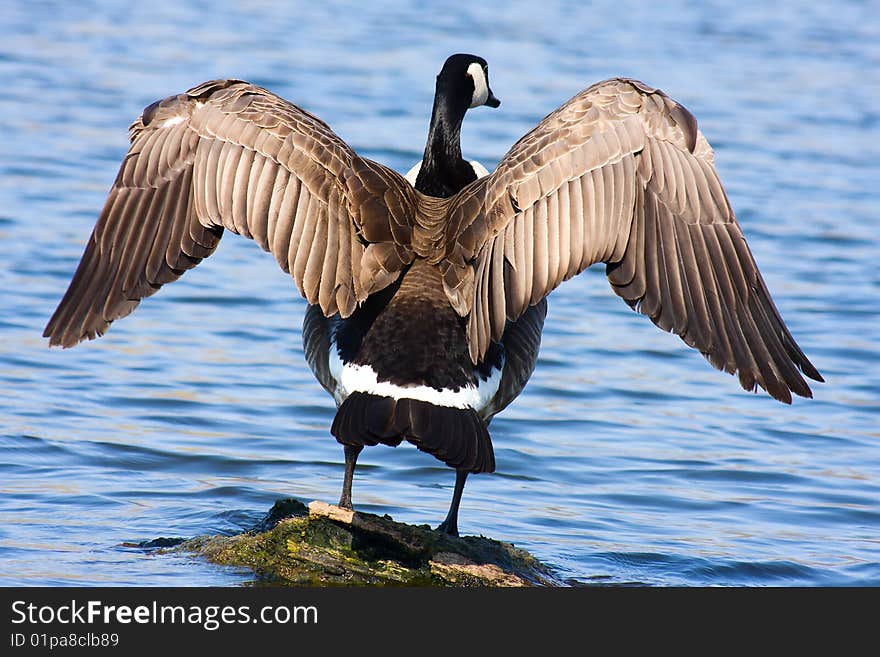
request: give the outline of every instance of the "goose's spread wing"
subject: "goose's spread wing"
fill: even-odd
[[[690,112],[665,95],[634,80],[612,79],[586,89],[547,117],[511,149],[491,176],[469,185],[451,205],[443,267],[445,290],[457,312],[467,317],[471,356],[476,362],[502,333],[507,320],[514,320],[561,283],[597,262],[607,263],[607,274],[615,292],[662,329],[675,332],[689,345],[701,351],[715,367],[737,375],[746,390],[761,386],[777,399],[790,403],[792,391],[805,397],[812,394],[797,368],[813,379],[823,380],[788,332],[758,270],[714,168],[713,153]]]
[[[319,304],[325,314],[351,315],[358,302],[391,283],[414,256],[409,246],[415,203],[414,191],[396,172],[358,156],[324,122],[262,88],[237,80],[214,80],[148,106],[130,128],[131,144],[68,290],[46,328],[50,343],[67,347],[102,334],[111,322],[130,313],[137,304],[213,252],[225,228],[255,240],[263,249],[272,253],[311,304]]]

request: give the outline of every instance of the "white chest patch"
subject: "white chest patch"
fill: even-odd
[[[482,67],[479,63],[473,62],[468,67],[467,72],[473,80],[475,87],[470,108],[478,107],[484,104],[488,98],[489,94],[489,89],[485,73]]]
[[[404,176],[407,181],[414,187],[423,161],[419,161]],[[469,163],[473,169],[478,179],[483,177],[489,174],[488,170],[480,163],[475,160],[471,160]]]
[[[413,165],[404,177],[414,188],[416,183],[417,178],[422,165],[422,160]]]
[[[439,406],[458,408],[473,408],[479,412],[486,407],[498,391],[501,379],[501,369],[495,369],[487,380],[479,382],[478,386],[465,386],[456,390],[441,390],[423,385],[400,386],[387,381],[379,381],[376,372],[368,365],[359,365],[348,363],[343,363],[338,354],[335,344],[331,342],[329,357],[330,373],[337,382],[334,397],[338,406],[353,392],[361,392],[398,399],[413,399],[427,402]]]

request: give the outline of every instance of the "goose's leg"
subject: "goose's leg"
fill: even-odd
[[[468,470],[458,469],[456,473],[456,479],[453,497],[446,519],[438,526],[437,530],[452,536],[459,536],[458,532],[457,521],[460,503],[464,487],[468,474]]]
[[[351,491],[354,471],[359,453],[363,450],[363,446],[356,446],[344,445],[345,465],[345,469],[343,486],[340,500],[338,506],[347,509],[352,509]]]

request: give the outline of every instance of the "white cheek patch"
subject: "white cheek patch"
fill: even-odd
[[[474,62],[468,66],[467,73],[473,80],[475,87],[470,108],[478,107],[484,104],[489,96],[489,89],[485,73],[482,67],[479,63]]]

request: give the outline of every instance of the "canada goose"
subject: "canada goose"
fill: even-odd
[[[68,289],[44,332],[51,345],[71,346],[104,333],[111,322],[130,313],[141,301],[212,253],[225,229],[251,238],[274,256],[310,304],[302,329],[306,357],[317,378],[338,404],[331,432],[344,447],[346,467],[340,505],[351,509],[351,484],[357,457],[364,445],[412,443],[457,470],[452,505],[440,529],[456,535],[458,508],[467,474],[495,470],[488,422],[521,392],[535,365],[549,292],[594,263],[603,262],[613,290],[633,308],[702,353],[715,368],[737,375],[744,390],[764,389],[774,398],[790,404],[792,395],[813,396],[803,376],[823,380],[790,335],[766,288],[714,168],[712,151],[690,112],[662,92],[632,79],[614,78],[592,85],[552,112],[510,149],[490,175],[461,158],[460,125],[468,108],[499,105],[489,87],[486,60],[470,55],[452,55],[438,75],[430,129],[422,163],[408,174],[414,185],[385,166],[359,156],[320,119],[264,89],[240,80],[214,80],[149,105],[130,128],[131,145]]]

